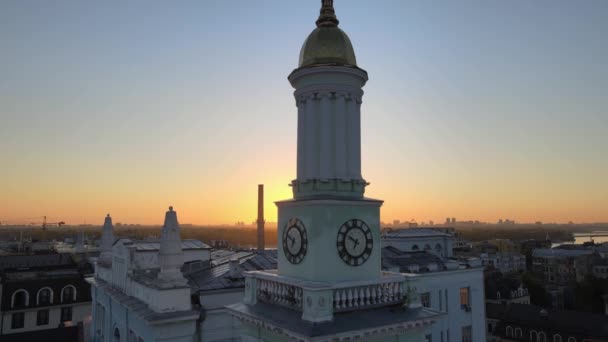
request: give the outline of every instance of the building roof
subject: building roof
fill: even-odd
[[[54,254],[47,254],[25,255],[12,255],[0,256],[0,271],[5,271],[13,269],[40,268],[58,267],[75,266],[75,263],[70,254],[61,254],[58,253]]]
[[[428,272],[432,271],[433,265],[436,265],[436,271],[441,271],[446,269],[445,265],[441,258],[434,254],[423,251],[402,251],[392,246],[387,246],[382,249],[382,268],[387,269],[398,267],[401,272],[410,272],[410,266],[419,266],[419,272]]]
[[[402,325],[407,326],[409,321],[412,328],[429,324],[440,316],[438,312],[424,308],[403,308],[399,305],[381,308],[334,314],[332,321],[324,324],[315,324],[303,321],[301,312],[275,305],[259,302],[254,305],[247,305],[243,303],[235,303],[226,307],[235,315],[256,321],[262,321],[277,328],[277,331],[301,337],[326,337],[368,330],[381,330],[387,326]],[[394,329],[396,335],[399,329]]]
[[[452,237],[452,235],[444,233],[435,229],[427,228],[407,228],[409,229],[404,229],[390,230],[383,233],[383,238],[409,238],[432,237]]]
[[[137,251],[158,251],[160,248],[160,240],[143,240],[139,241],[132,241],[132,246],[135,246]],[[211,247],[199,240],[187,239],[183,239],[185,240],[181,240],[181,246],[182,250],[192,250],[211,249]]]
[[[571,257],[577,257],[581,256],[590,255],[594,253],[593,251],[589,250],[580,250],[558,249],[554,249],[545,248],[541,249],[534,249],[533,253],[533,257],[541,257],[545,258],[552,257],[560,258]]]
[[[535,305],[525,304],[510,304],[506,305],[500,304],[486,303],[486,315],[488,318],[500,320],[505,324],[514,324],[548,330],[557,332],[588,336],[599,338],[608,338],[608,316],[599,314],[594,314],[585,312],[551,309],[544,309]],[[545,310],[546,316],[541,315],[541,310]]]
[[[242,276],[243,272],[250,271],[275,269],[277,266],[277,250],[265,250],[261,252],[248,252],[247,256],[239,258],[239,269],[240,275],[237,277],[232,276],[230,272],[230,266],[228,262],[217,265],[210,268],[186,275],[186,277],[195,290],[207,291],[237,288],[242,288],[245,284],[244,277]]]

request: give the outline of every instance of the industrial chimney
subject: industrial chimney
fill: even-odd
[[[258,207],[257,230],[257,247],[258,251],[262,251],[265,249],[264,234],[264,222],[265,224],[264,215],[264,185],[259,183],[258,188]]]

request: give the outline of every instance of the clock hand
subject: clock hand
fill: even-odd
[[[354,242],[354,247],[356,248],[359,243],[359,240],[354,238],[350,236],[348,236],[348,239]]]

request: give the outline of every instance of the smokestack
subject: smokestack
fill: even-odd
[[[258,251],[262,251],[265,249],[264,234],[264,222],[265,224],[264,215],[264,185],[259,183],[258,188],[258,207],[257,230],[257,247]]]

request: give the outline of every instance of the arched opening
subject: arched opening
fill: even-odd
[[[40,289],[37,294],[37,305],[48,305],[52,303],[52,291],[50,288],[46,287],[41,289]]]
[[[11,308],[20,308],[25,307],[29,305],[29,295],[27,291],[23,289],[19,289],[12,294],[11,303]]]
[[[506,329],[506,336],[509,337],[513,337],[513,328],[511,326],[507,326]]]
[[[546,336],[544,332],[540,332],[538,335],[538,342],[546,342]]]
[[[71,285],[67,285],[62,289],[61,294],[61,301],[62,303],[67,302],[72,302],[76,300],[76,290],[75,286]]]
[[[575,338],[571,336],[571,337],[568,338],[568,342],[576,342],[576,338]]]
[[[523,333],[521,328],[515,328],[515,337],[517,338],[521,338],[523,337]]]
[[[536,342],[538,337],[538,335],[536,331],[532,330],[531,332],[530,330],[530,341],[532,342]]]
[[[113,341],[115,342],[119,342],[121,341],[120,336],[120,331],[117,326],[114,330],[113,337]]]
[[[435,246],[435,248],[436,252],[440,252],[442,251],[442,247],[441,244],[437,243]]]
[[[431,250],[431,246],[428,244],[426,244],[424,248],[424,250]]]
[[[412,246],[412,250],[419,250],[419,246],[415,244],[415,245]]]
[[[562,342],[562,339],[560,335],[559,334],[555,334],[553,337],[553,342]]]

